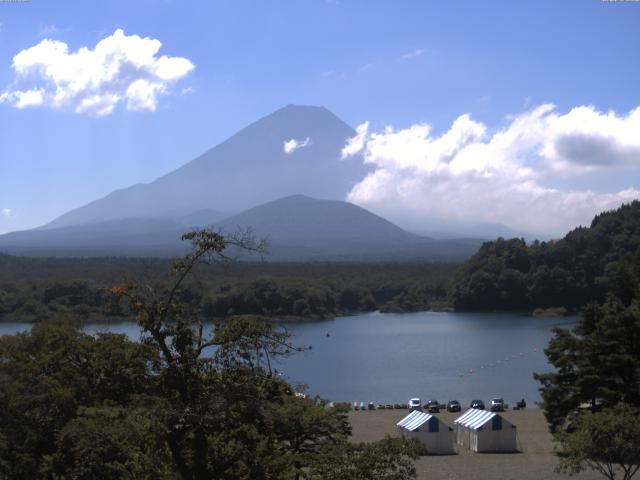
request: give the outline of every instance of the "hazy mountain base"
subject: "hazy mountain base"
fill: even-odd
[[[294,195],[266,203],[219,221],[219,213],[209,210],[182,217],[124,219],[89,223],[80,225],[16,232],[0,236],[0,251],[13,254],[36,256],[66,256],[77,257],[92,256],[177,257],[186,254],[186,245],[179,240],[184,231],[205,227],[229,233],[239,230],[251,230],[255,237],[269,239],[269,249],[262,255],[249,255],[245,252],[237,252],[241,259],[252,261],[412,261],[416,260],[445,261],[459,261],[469,258],[482,243],[478,239],[436,240],[412,234],[362,208],[347,202],[331,200],[319,200],[301,195]]]

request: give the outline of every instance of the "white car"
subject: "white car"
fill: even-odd
[[[501,398],[493,398],[491,402],[491,411],[496,412],[500,412],[504,411],[504,400]]]
[[[411,398],[409,401],[409,408],[411,411],[416,410],[421,408],[420,398]]]

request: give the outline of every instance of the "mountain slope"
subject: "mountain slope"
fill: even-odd
[[[268,260],[342,260],[381,261],[419,259],[440,260],[459,260],[467,258],[479,247],[480,242],[438,241],[409,233],[390,222],[362,208],[347,202],[330,200],[319,200],[300,195],[295,195],[264,204],[219,222],[216,226],[223,231],[230,232],[236,229],[251,228],[257,237],[267,237],[270,243]]]
[[[341,150],[347,139],[355,134],[353,129],[323,107],[289,105],[253,123],[184,166],[148,184],[139,184],[113,192],[105,197],[62,215],[42,228],[53,228],[127,218],[155,218],[170,215],[183,215],[205,208],[236,212],[282,196],[300,193],[323,198],[342,199],[355,183],[364,177],[366,169],[358,159],[340,160]],[[287,153],[283,143],[293,139],[304,143],[308,138],[308,145]]]
[[[293,195],[266,203],[248,210],[217,223],[217,226],[227,230],[236,226],[253,228],[258,235],[268,235],[273,239],[314,239],[366,240],[372,243],[378,243],[404,241],[416,241],[422,237],[407,232],[388,221],[362,208],[347,202],[332,200],[319,200],[303,195]]]
[[[57,228],[14,232],[0,236],[0,252],[31,256],[60,256],[71,257],[116,256],[164,257],[177,255],[185,251],[185,247],[180,245],[179,238],[186,231],[199,225],[178,221],[155,219],[125,219],[121,220],[112,220],[81,225],[74,225]]]
[[[180,235],[191,227],[211,226],[224,232],[251,228],[257,238],[267,237],[271,245],[265,259],[275,261],[355,261],[426,260],[460,260],[468,258],[480,246],[478,241],[439,241],[411,234],[384,219],[350,203],[332,200],[318,200],[302,195],[295,195],[267,203],[213,224],[205,214],[169,219],[125,219],[14,233],[0,236],[0,252],[45,256],[100,256],[107,255],[130,256],[174,256],[183,254],[187,247],[179,241]],[[199,220],[190,225],[184,218]],[[255,256],[244,258],[258,260]]]

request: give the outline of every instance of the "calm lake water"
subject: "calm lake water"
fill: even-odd
[[[308,351],[286,359],[276,366],[291,382],[308,384],[310,392],[335,401],[390,403],[407,402],[410,397],[419,396],[424,403],[433,398],[443,402],[455,398],[465,404],[476,398],[486,401],[500,395],[511,405],[524,396],[530,406],[539,399],[538,384],[532,379],[533,372],[549,371],[550,367],[543,352],[555,326],[571,327],[577,319],[537,318],[507,314],[470,314],[425,312],[405,314],[383,314],[375,312],[324,321],[280,324],[295,334],[294,343],[313,347]],[[90,324],[84,329],[89,333],[108,331],[126,334],[136,340],[141,333],[134,323]],[[30,324],[0,323],[0,334],[10,334],[30,328]]]

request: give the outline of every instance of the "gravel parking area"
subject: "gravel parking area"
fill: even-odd
[[[574,477],[558,474],[553,471],[557,461],[553,451],[553,442],[543,415],[542,411],[536,408],[503,412],[503,416],[517,427],[519,452],[499,454],[474,453],[460,447],[457,455],[437,456],[423,456],[416,463],[419,479],[439,480],[452,479],[478,480],[497,479],[540,480],[563,479],[589,480],[602,478],[599,474],[592,472],[585,472]],[[353,429],[352,439],[356,442],[368,442],[382,439],[385,435],[398,436],[396,423],[410,412],[406,410],[375,410],[373,411],[351,411],[350,418]],[[461,414],[444,412],[436,415],[443,421],[452,427],[454,419]]]

